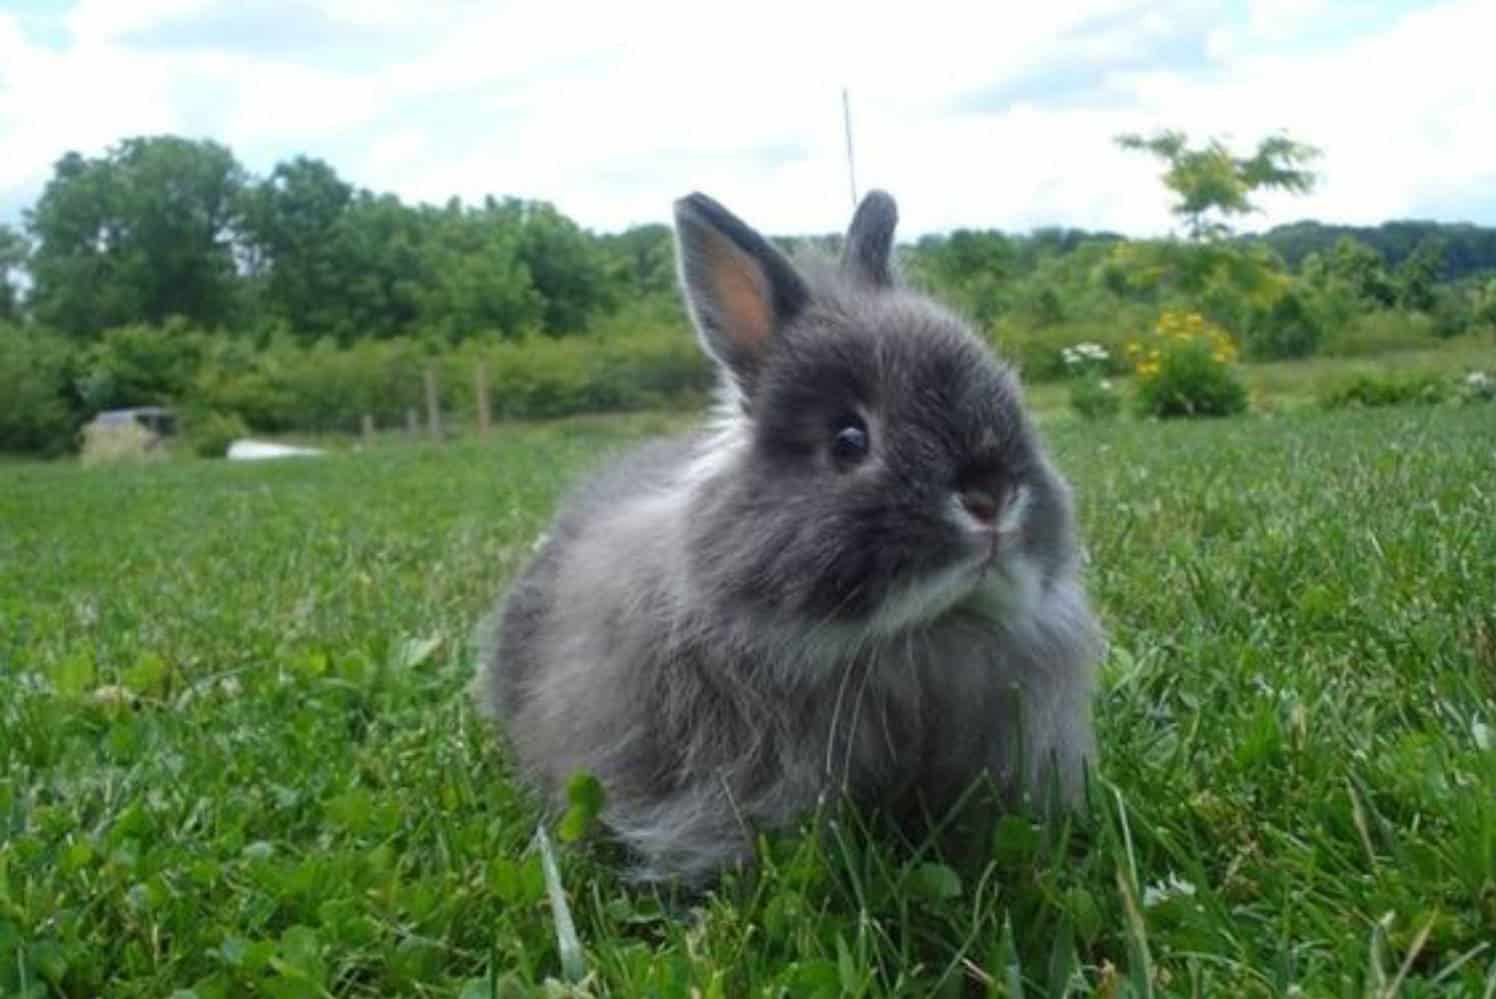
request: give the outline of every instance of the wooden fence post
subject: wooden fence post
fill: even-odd
[[[487,438],[490,432],[491,420],[491,413],[489,393],[485,364],[481,360],[476,364],[475,381],[478,427],[480,437]]]
[[[374,442],[374,434],[375,430],[373,418],[371,414],[365,413],[362,417],[362,435],[364,446],[372,446]]]
[[[441,440],[441,423],[436,370],[432,367],[428,367],[425,371],[425,389],[429,432],[433,440]]]
[[[419,429],[418,415],[415,407],[409,407],[406,411],[406,429],[408,434],[413,437],[418,433]]]

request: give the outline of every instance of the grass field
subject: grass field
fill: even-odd
[[[1051,426],[1060,462],[1076,483],[1092,552],[1091,581],[1114,640],[1098,708],[1104,760],[1090,815],[1058,831],[1013,816],[995,827],[986,867],[953,869],[931,854],[895,855],[845,825],[767,843],[761,877],[733,879],[692,918],[667,916],[657,898],[620,886],[589,847],[563,846],[559,855],[590,974],[575,994],[686,996],[1100,994],[1493,996],[1496,979],[1496,406],[1325,413],[1310,410],[1200,425]],[[527,995],[562,970],[532,839],[537,813],[461,695],[472,666],[469,631],[522,559],[559,489],[602,450],[668,422],[645,417],[506,430],[494,445],[400,446],[286,463],[173,462],[153,467],[0,466],[0,995]]]

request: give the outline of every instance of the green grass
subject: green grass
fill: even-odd
[[[1459,377],[1473,370],[1490,370],[1496,357],[1496,337],[1488,329],[1446,341],[1436,342],[1422,348],[1387,351],[1377,355],[1350,358],[1324,357],[1243,365],[1243,375],[1254,396],[1282,408],[1313,404],[1327,388],[1359,375],[1419,377]]]
[[[1457,379],[1474,370],[1492,371],[1496,361],[1496,337],[1487,329],[1445,341],[1431,341],[1420,347],[1384,351],[1373,356],[1339,357],[1322,356],[1305,359],[1240,363],[1237,368],[1256,407],[1279,411],[1318,405],[1324,394],[1358,376]],[[1042,422],[1068,419],[1070,380],[1058,379],[1029,384],[1025,390],[1026,399]],[[1131,376],[1115,376],[1110,379],[1127,396],[1135,391]]]
[[[1098,708],[1104,757],[1090,817],[1053,832],[1014,816],[993,828],[986,864],[948,867],[932,854],[895,855],[843,823],[766,843],[762,877],[734,879],[690,917],[667,916],[659,899],[621,886],[592,848],[562,845],[559,857],[591,978],[578,993],[659,996],[1061,994],[1067,984],[1112,995],[1492,995],[1496,970],[1496,407],[1471,405],[1324,414],[1313,410],[1195,425],[1052,423],[1059,459],[1076,484],[1093,555],[1090,578],[1114,640]],[[522,995],[562,972],[533,837],[536,803],[510,783],[501,752],[466,704],[470,628],[526,554],[559,489],[606,447],[673,422],[644,417],[505,429],[494,444],[400,447],[281,463],[168,462],[151,467],[9,464],[0,469],[0,994],[125,995]]]

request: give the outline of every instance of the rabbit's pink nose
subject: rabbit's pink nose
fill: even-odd
[[[997,502],[991,493],[981,490],[972,489],[963,491],[959,497],[962,505],[971,516],[985,526],[990,526],[995,522],[998,512]]]

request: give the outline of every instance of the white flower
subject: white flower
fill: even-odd
[[[1166,881],[1152,884],[1145,887],[1143,899],[1144,907],[1150,908],[1175,897],[1191,897],[1195,895],[1197,889],[1192,883],[1178,877],[1175,873],[1171,871]]]
[[[1061,352],[1062,360],[1067,367],[1080,367],[1092,362],[1105,363],[1109,357],[1108,352],[1104,346],[1091,342],[1084,342],[1063,348]]]

